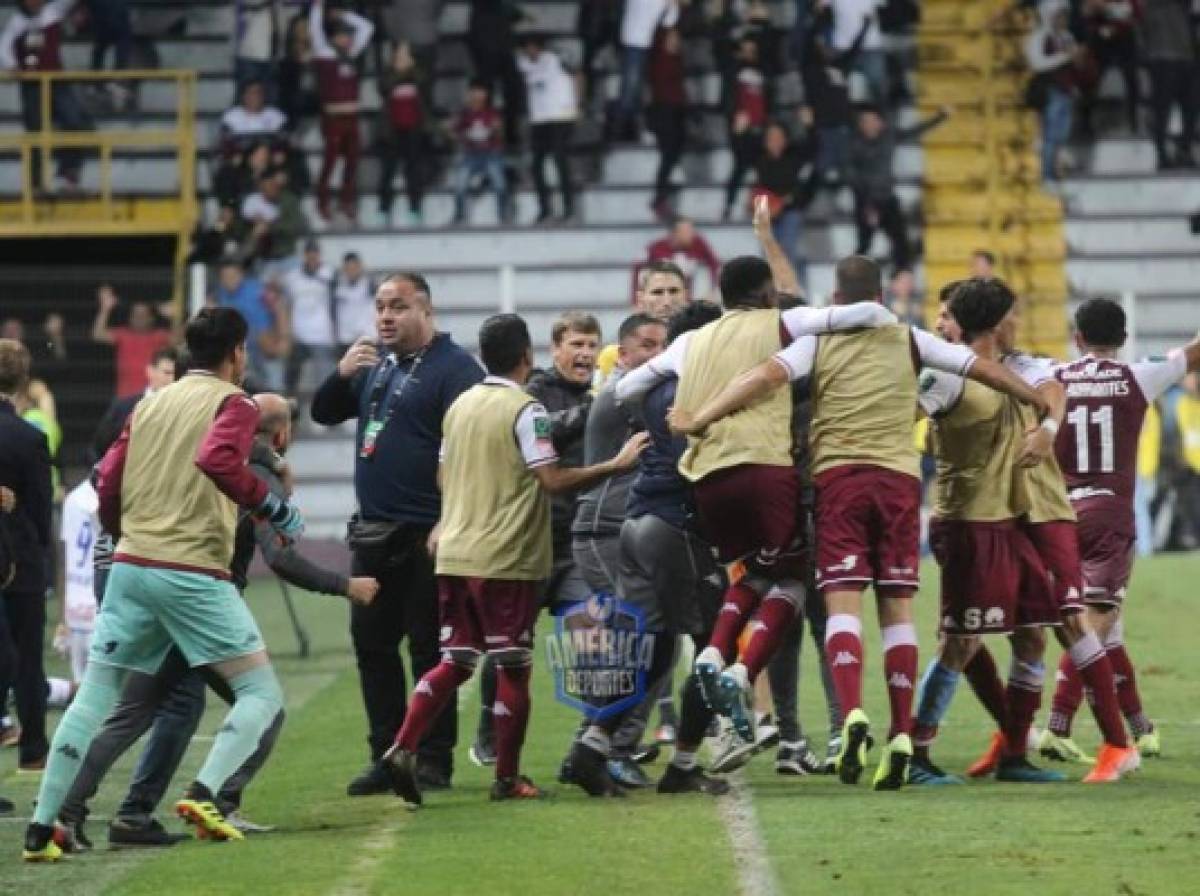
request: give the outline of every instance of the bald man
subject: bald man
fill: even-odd
[[[110,845],[170,846],[187,836],[168,832],[153,815],[178,767],[204,711],[205,682],[228,703],[233,699],[223,681],[201,669],[189,669],[181,654],[173,648],[155,676],[131,672],[120,701],[92,743],[58,817],[84,846],[91,846],[83,828],[88,813],[87,804],[114,761],[154,724],[126,796],[109,824]],[[346,596],[357,605],[369,605],[378,591],[378,581],[369,577],[351,577],[323,568],[302,557],[292,542],[284,543],[268,523],[243,510],[236,531],[230,577],[240,592],[247,586],[247,573],[257,546],[270,568],[282,579],[309,591]],[[288,496],[286,465],[282,459],[290,444],[292,412],[290,401],[272,392],[253,396],[261,414],[248,466],[279,498]],[[238,812],[243,791],[269,757],[283,722],[282,710],[260,741],[258,749],[225,784],[215,801],[228,821],[244,833],[258,833],[272,829],[249,821]]]

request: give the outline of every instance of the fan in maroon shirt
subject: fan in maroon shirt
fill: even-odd
[[[318,181],[318,211],[325,220],[331,219],[330,183],[338,158],[343,162],[339,200],[341,212],[352,221],[357,218],[357,166],[361,150],[359,127],[359,96],[360,78],[357,60],[372,38],[374,27],[369,20],[345,10],[331,12],[330,36],[326,35],[324,0],[314,0],[309,13],[310,32],[313,49],[313,60],[321,106],[321,128],[325,144],[322,165]]]

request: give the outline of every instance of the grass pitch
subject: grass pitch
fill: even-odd
[[[524,767],[538,783],[555,787],[555,798],[534,805],[489,804],[489,774],[469,764],[464,753],[479,701],[470,684],[461,703],[463,730],[453,791],[428,795],[425,808],[411,813],[390,796],[348,800],[344,784],[365,764],[365,733],[343,602],[301,596],[301,613],[313,637],[314,656],[299,661],[274,582],[259,582],[248,595],[275,655],[289,701],[289,717],[274,758],[247,794],[246,813],[281,830],[237,844],[187,843],[166,851],[108,851],[104,823],[126,787],[135,755],[123,758],[92,805],[97,817],[88,827],[98,851],[52,867],[24,866],[18,860],[23,821],[0,819],[0,894],[319,894],[567,894],[584,893],[733,894],[745,889],[745,855],[737,853],[713,800],[699,797],[665,798],[641,792],[624,801],[593,801],[552,781],[575,722],[571,712],[554,702],[542,655],[536,658],[534,707]],[[759,758],[743,773],[761,837],[749,842],[778,893],[1179,894],[1200,892],[1200,700],[1200,681],[1195,674],[1193,590],[1200,579],[1200,555],[1173,555],[1138,563],[1126,630],[1148,712],[1160,725],[1166,756],[1145,762],[1143,771],[1117,786],[968,784],[961,787],[873,794],[865,785],[853,790],[827,778],[786,779],[775,775],[768,755]],[[948,770],[961,771],[984,747],[991,729],[964,685],[943,729],[935,757]],[[801,715],[810,734],[823,733],[826,723],[811,639],[804,644]],[[868,625],[867,710],[880,729],[888,719],[876,635]],[[0,758],[0,792],[16,801],[23,817],[36,792],[36,781],[10,773],[16,756],[10,751]],[[225,707],[210,696],[210,707],[175,788],[181,788],[202,760]],[[919,607],[924,650],[934,643],[936,573],[929,568]],[[1099,739],[1085,708],[1076,726],[1076,739],[1089,750]],[[1002,665],[1008,648],[996,642],[993,646]],[[1077,780],[1086,768],[1065,768]]]

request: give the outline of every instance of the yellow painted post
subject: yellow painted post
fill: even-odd
[[[40,188],[47,190],[52,182],[50,178],[52,134],[52,120],[51,115],[52,109],[51,96],[53,72],[39,72],[36,77],[39,85],[40,134],[42,145],[42,156],[40,169],[41,179]]]

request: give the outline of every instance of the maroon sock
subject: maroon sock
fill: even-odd
[[[1086,695],[1106,744],[1124,748],[1129,745],[1117,700],[1112,668],[1107,655],[1095,634],[1090,632],[1070,647],[1071,657],[1083,681]]]
[[[1069,652],[1063,652],[1056,675],[1056,687],[1052,700],[1051,711],[1048,723],[1048,730],[1060,737],[1067,738],[1071,737],[1071,730],[1074,716],[1083,700],[1083,682],[1071,659]]]
[[[1137,685],[1134,668],[1123,643],[1105,647],[1112,668],[1118,702],[1121,711],[1135,736],[1139,737],[1153,730],[1153,725],[1144,713]]]
[[[985,709],[995,721],[998,729],[1005,730],[1008,714],[1006,687],[1000,677],[993,657],[985,645],[981,644],[975,653],[965,666],[963,672],[972,690]]]
[[[1005,742],[1002,755],[1013,758],[1022,757],[1027,753],[1028,734],[1041,702],[1044,673],[1042,665],[1023,662],[1014,658],[1007,686],[1007,723],[1002,730]]]
[[[747,670],[749,680],[753,682],[758,675],[771,659],[796,617],[796,607],[788,598],[778,592],[773,591],[768,593],[760,605],[751,623],[751,636],[742,654],[741,661]]]
[[[913,724],[912,711],[917,673],[918,652],[915,627],[909,622],[885,627],[882,631],[884,654],[883,668],[887,687],[891,716],[891,723],[888,736],[889,740],[900,734],[911,733]]]
[[[861,708],[862,698],[863,645],[861,638],[861,623],[857,616],[849,614],[835,614],[828,618],[826,629],[825,654],[843,718],[852,710]]]
[[[496,743],[496,775],[497,779],[513,777],[518,773],[520,754],[524,740],[530,712],[530,689],[531,665],[498,667],[497,698],[493,711]]]
[[[727,663],[734,661],[737,656],[737,642],[747,621],[758,604],[760,594],[754,589],[740,581],[731,585],[726,591],[721,608],[715,622],[709,645],[716,648],[722,655]]]
[[[440,663],[427,672],[413,690],[402,725],[396,736],[396,743],[405,750],[415,751],[421,739],[462,683],[469,679],[473,671],[472,667],[459,665],[444,659]]]
[[[912,736],[914,747],[914,755],[928,760],[930,749],[938,734],[939,726],[922,724],[914,721]]]

